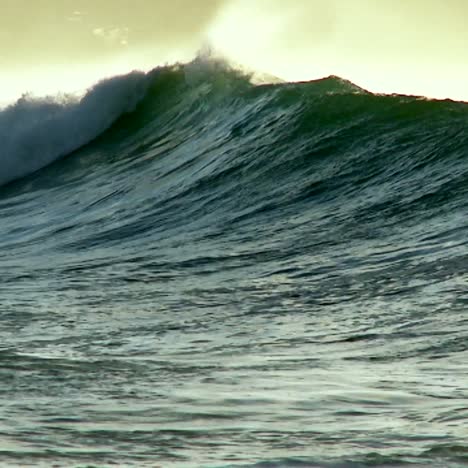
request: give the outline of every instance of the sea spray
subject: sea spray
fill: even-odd
[[[37,98],[27,95],[0,112],[0,185],[29,174],[72,152],[87,143],[107,129],[116,119],[124,113],[133,111],[146,92],[147,78],[144,73],[134,72],[127,75],[104,80],[93,87],[80,99],[72,96]]]

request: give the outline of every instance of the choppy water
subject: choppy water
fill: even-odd
[[[468,104],[408,97],[372,95],[337,77],[307,83],[252,86],[247,78],[215,64],[193,64],[108,80],[90,91],[81,102],[24,99],[0,113],[0,181],[9,183],[0,188],[0,399],[0,464],[11,466],[70,466],[255,467],[468,466]]]

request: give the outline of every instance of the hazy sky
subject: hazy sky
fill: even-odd
[[[414,93],[438,97],[449,97],[468,100],[468,26],[468,0],[0,0],[0,99],[12,98],[25,91],[49,92],[79,88],[102,76],[138,68],[150,68],[163,62],[190,59],[203,42],[210,41],[213,46],[237,62],[291,80],[307,80],[335,73],[375,91]]]

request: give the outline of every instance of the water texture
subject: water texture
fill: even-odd
[[[83,98],[37,99],[26,97],[0,112],[0,387],[0,466],[320,467],[417,466],[453,467],[468,466],[468,104],[411,97],[373,95],[338,77],[303,83],[254,86],[247,77],[218,63],[198,61],[110,79],[95,86]]]

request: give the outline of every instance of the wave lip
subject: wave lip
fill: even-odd
[[[112,125],[122,114],[133,111],[138,103],[145,95],[148,79],[144,72],[133,72],[127,75],[114,77],[100,82],[89,90],[81,99],[71,96],[65,96],[61,98],[36,98],[26,95],[13,104],[0,112],[0,140],[2,144],[0,155],[0,186],[36,171],[88,143]]]

